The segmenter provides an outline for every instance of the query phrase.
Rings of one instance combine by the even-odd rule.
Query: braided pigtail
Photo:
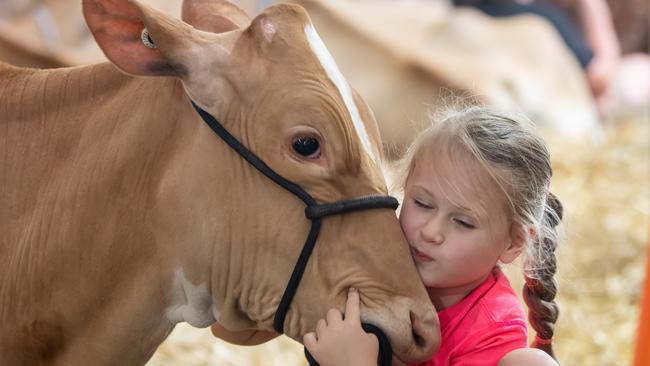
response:
[[[557,245],[557,227],[562,218],[563,208],[558,198],[549,192],[543,222],[542,232],[547,231],[552,232],[540,236],[537,244],[541,246],[538,251],[542,256],[540,266],[534,266],[534,272],[525,274],[525,284],[523,290],[523,296],[529,310],[529,321],[537,334],[531,346],[543,350],[552,357],[555,358],[552,346],[552,340],[554,329],[559,313],[559,308],[555,300],[557,292],[556,282],[554,278],[557,268],[555,252]]]

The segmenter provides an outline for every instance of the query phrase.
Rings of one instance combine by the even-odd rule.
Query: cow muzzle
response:
[[[362,320],[381,326],[383,330],[390,339],[394,358],[397,364],[408,364],[425,361],[430,358],[437,349],[440,337],[438,317],[433,306],[429,302],[400,296],[392,299],[380,307],[372,308],[366,308],[362,313]]]

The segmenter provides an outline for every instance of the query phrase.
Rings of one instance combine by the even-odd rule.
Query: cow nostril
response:
[[[426,340],[421,336],[414,330],[413,329],[412,334],[413,338],[416,345],[420,348],[422,348],[426,347]]]
[[[415,344],[420,350],[426,350],[430,345],[427,340],[426,336],[431,330],[426,328],[426,326],[413,311],[410,311],[410,316],[412,333],[412,337]]]

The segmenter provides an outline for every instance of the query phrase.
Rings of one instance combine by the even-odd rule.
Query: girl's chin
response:
[[[423,268],[419,266],[416,266],[417,268],[418,273],[423,283],[426,287],[435,287],[439,285],[438,276],[434,273],[432,273],[431,269]]]

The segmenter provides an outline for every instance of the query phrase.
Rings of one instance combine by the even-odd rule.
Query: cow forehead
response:
[[[363,149],[371,160],[379,167],[380,163],[376,151],[373,148],[369,134],[363,121],[360,114],[359,109],[354,99],[352,90],[347,81],[343,76],[329,51],[311,23],[304,26],[304,31],[308,44],[330,79],[337,89],[342,99],[353,124],[354,129],[362,144]]]

